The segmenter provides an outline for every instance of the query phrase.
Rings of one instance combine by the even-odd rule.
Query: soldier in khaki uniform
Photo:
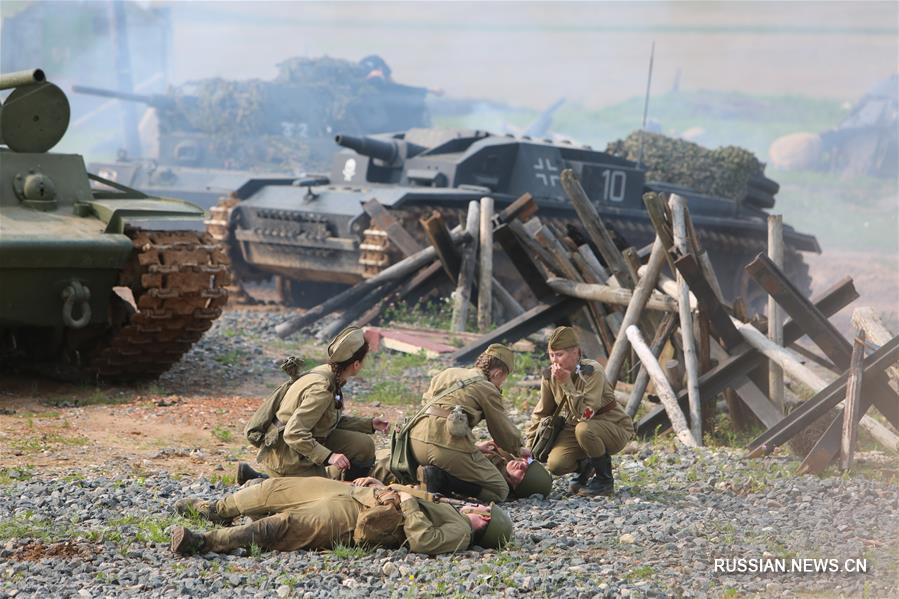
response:
[[[565,418],[565,425],[552,447],[547,460],[548,469],[555,475],[576,472],[569,487],[570,492],[589,496],[614,494],[611,455],[620,451],[635,434],[633,423],[615,399],[613,390],[606,380],[603,368],[595,361],[582,358],[575,331],[569,327],[559,327],[550,336],[547,349],[552,366],[544,370],[539,402],[532,414],[532,421],[526,434],[529,444],[533,441],[540,420],[553,414],[560,402],[564,402],[560,415]],[[587,482],[592,472],[594,477]]]
[[[499,344],[493,344],[479,356],[473,368],[449,368],[435,376],[422,399],[427,408],[410,430],[411,447],[415,459],[423,468],[422,482],[428,487],[444,487],[464,497],[475,497],[483,502],[502,501],[508,496],[509,487],[503,476],[476,446],[471,429],[483,420],[496,444],[514,457],[530,457],[530,451],[522,446],[520,433],[510,420],[504,409],[500,390],[514,364],[514,356],[511,350]]]
[[[289,477],[271,479],[244,488],[217,501],[205,501],[194,497],[176,501],[175,510],[182,514],[197,513],[213,522],[222,523],[241,515],[257,519],[250,524],[216,529],[205,533],[196,533],[182,527],[173,529],[171,548],[173,552],[184,555],[197,552],[223,552],[253,544],[263,548],[284,551],[303,549],[327,549],[339,544],[375,545],[395,548],[407,543],[411,551],[430,554],[448,553],[466,549],[474,543],[484,547],[499,547],[511,538],[512,526],[508,516],[495,506],[466,506],[459,509],[445,503],[436,503],[427,499],[426,495],[408,487],[361,486],[319,477],[296,478]]]
[[[343,477],[348,480],[367,475],[374,461],[374,443],[370,435],[376,430],[387,431],[388,423],[384,419],[349,416],[343,414],[344,400],[341,389],[349,377],[359,374],[369,346],[359,327],[347,327],[328,346],[329,363],[314,368],[293,383],[282,400],[274,422],[270,426],[282,431],[273,445],[262,445],[256,460],[265,466],[272,476],[325,476],[327,466],[331,465],[343,471]],[[242,463],[238,469],[238,481],[240,485],[248,479],[265,477]]]

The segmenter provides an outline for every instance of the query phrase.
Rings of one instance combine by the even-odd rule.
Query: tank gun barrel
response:
[[[31,69],[0,75],[0,90],[4,90],[44,82],[46,79],[44,72],[40,69]]]
[[[151,95],[138,94],[80,85],[73,85],[72,89],[75,93],[91,95],[144,103],[155,108],[166,108],[173,106],[173,100],[167,96],[155,94]]]
[[[383,161],[387,163],[393,163],[400,154],[400,149],[397,141],[385,141],[373,138],[368,136],[358,137],[346,135],[336,135],[335,142],[339,145],[353,150],[360,154]]]

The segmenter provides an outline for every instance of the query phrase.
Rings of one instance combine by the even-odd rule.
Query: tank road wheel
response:
[[[125,232],[131,238],[134,249],[131,260],[120,276],[120,287],[115,289],[121,301],[114,305],[114,328],[88,352],[81,352],[89,373],[108,380],[130,381],[155,378],[172,366],[202,335],[220,315],[228,297],[226,286],[230,283],[229,260],[220,246],[214,243],[209,234],[190,231],[149,231],[130,229]],[[133,297],[126,298],[128,291]]]

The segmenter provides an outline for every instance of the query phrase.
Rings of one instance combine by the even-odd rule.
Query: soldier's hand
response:
[[[383,483],[377,479],[373,477],[360,477],[351,482],[354,486],[371,487],[384,487]]]
[[[375,430],[382,432],[387,432],[389,425],[389,421],[385,420],[377,416],[372,418],[372,425]]]
[[[489,453],[495,451],[496,447],[495,443],[491,440],[486,440],[475,444],[476,446],[481,452],[485,453]]]
[[[551,366],[551,374],[553,379],[559,381],[564,381],[570,377],[572,372],[573,371],[562,368],[558,363],[552,363]]]
[[[400,499],[400,503],[413,498],[413,496],[412,495],[408,493],[403,491],[399,491],[398,494]]]
[[[333,453],[328,460],[328,465],[333,465],[342,470],[346,470],[350,468],[351,464],[349,459],[345,455],[341,453]]]

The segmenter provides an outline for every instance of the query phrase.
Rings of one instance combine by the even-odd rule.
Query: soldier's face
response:
[[[494,368],[490,370],[490,375],[489,380],[498,388],[496,389],[501,389],[504,383],[508,377],[508,372],[507,372],[500,368]]]
[[[580,350],[578,346],[570,348],[555,350],[549,350],[548,354],[551,364],[556,365],[564,370],[573,371],[580,359]]]
[[[511,460],[506,464],[506,470],[513,487],[517,487],[523,480],[528,470],[528,464],[526,460],[522,458]]]

